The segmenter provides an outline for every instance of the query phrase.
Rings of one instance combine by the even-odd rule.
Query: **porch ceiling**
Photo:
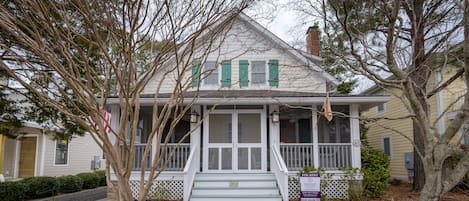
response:
[[[195,91],[187,92],[184,96],[189,104],[192,100],[192,98],[197,98],[197,104],[210,104],[231,105],[235,104],[240,105],[265,104],[285,104],[304,105],[323,104],[326,94],[322,93],[300,92],[269,90],[201,90],[197,92]],[[390,100],[390,96],[374,95],[370,96],[364,95],[355,95],[333,94],[329,94],[330,100],[333,105],[359,104],[361,110],[365,110]],[[142,105],[154,103],[155,94],[142,94],[140,100]],[[163,105],[165,101],[169,100],[172,94],[167,93],[163,93],[156,96]],[[117,97],[108,97],[108,104],[119,104],[119,98]]]

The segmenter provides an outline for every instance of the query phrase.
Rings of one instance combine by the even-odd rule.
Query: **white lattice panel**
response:
[[[330,198],[347,199],[348,197],[348,180],[321,180],[321,195],[326,198]],[[300,197],[300,189],[299,180],[297,176],[292,176],[290,177],[289,178],[289,183],[288,187],[289,197],[291,199],[296,199]]]
[[[154,182],[148,194],[148,198],[146,199],[152,199],[173,200],[181,200],[183,197],[183,180],[159,180]],[[130,181],[130,184],[131,188],[134,198],[137,198],[139,189],[139,181]]]

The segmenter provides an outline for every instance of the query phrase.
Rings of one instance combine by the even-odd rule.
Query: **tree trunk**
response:
[[[423,187],[423,188],[420,193],[420,197],[419,200],[422,201],[438,201],[440,200],[443,193],[442,174],[442,172],[440,168],[435,168],[436,167],[432,164],[426,164],[428,171],[425,172],[426,178],[426,182]]]
[[[115,194],[112,196],[115,200],[120,201],[124,201],[135,200],[132,194],[132,191],[130,187],[130,180],[127,178],[123,176],[118,176],[116,173],[117,181],[117,188],[113,189],[111,193],[111,194]],[[112,198],[110,199],[111,201],[112,199]]]
[[[429,74],[429,67],[424,63],[425,49],[425,34],[424,29],[425,25],[424,18],[424,2],[420,0],[415,0],[413,3],[412,13],[408,13],[410,19],[412,19],[412,29],[411,34],[414,41],[413,48],[413,64],[411,69],[409,69],[410,74],[410,78],[414,83],[414,90],[419,101],[428,115],[428,106],[426,100],[425,101],[426,86]],[[414,168],[413,191],[420,191],[425,183],[425,172],[422,160],[416,152],[415,154],[415,148],[419,150],[422,155],[425,156],[424,133],[416,119],[413,119],[413,138],[416,146],[414,149]]]

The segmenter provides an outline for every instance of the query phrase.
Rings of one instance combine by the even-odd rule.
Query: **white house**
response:
[[[175,129],[175,137],[195,129],[186,143],[179,146],[171,145],[169,149],[177,149],[167,169],[158,179],[158,183],[164,183],[171,195],[169,199],[200,200],[285,200],[297,197],[298,184],[290,178],[305,166],[321,167],[329,173],[334,173],[327,188],[322,190],[330,197],[347,197],[347,186],[340,182],[340,169],[348,167],[361,168],[359,121],[359,112],[387,101],[389,97],[354,95],[330,95],[332,110],[346,115],[336,115],[329,123],[320,113],[327,91],[338,84],[334,77],[325,72],[320,65],[318,31],[316,27],[310,27],[307,34],[308,52],[295,49],[290,46],[245,14],[240,14],[228,31],[218,50],[203,60],[191,58],[194,70],[192,76],[189,72],[187,77],[192,79],[194,86],[186,96],[191,98],[197,96],[196,103],[191,110],[202,117],[202,126],[198,127],[187,118],[182,120]],[[170,78],[156,76],[148,84],[141,95],[143,133],[135,143],[146,143],[145,130],[151,129],[152,105],[158,83],[164,78],[158,97],[161,102],[171,95],[174,84]],[[112,115],[112,121],[115,130],[119,117],[118,99],[109,98],[109,108]],[[197,73],[200,70],[215,69],[202,80],[198,80]],[[140,178],[140,171],[136,171],[132,173],[132,185],[137,185]],[[140,158],[145,145],[136,145],[136,159]],[[134,170],[140,170],[140,162],[136,160]]]

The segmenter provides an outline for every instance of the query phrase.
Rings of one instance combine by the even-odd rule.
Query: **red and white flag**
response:
[[[111,114],[105,110],[102,110],[102,113],[101,113],[103,121],[104,130],[108,133],[110,132],[111,128],[111,122],[112,122],[111,118]],[[93,127],[97,130],[99,130],[99,126],[98,126],[95,121],[95,124],[94,122]]]

